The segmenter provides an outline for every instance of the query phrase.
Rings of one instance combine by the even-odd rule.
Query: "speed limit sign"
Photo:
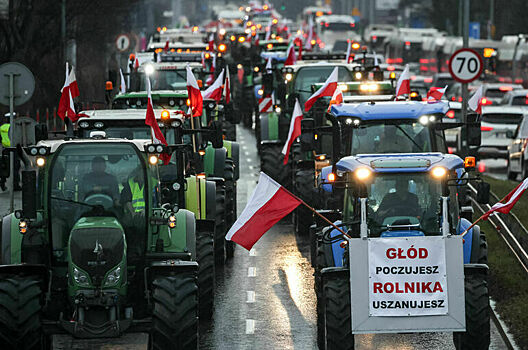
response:
[[[473,81],[477,79],[481,75],[483,68],[483,62],[481,57],[475,50],[467,48],[463,48],[456,51],[451,57],[449,61],[449,71],[452,77],[457,81],[463,83],[468,83]]]

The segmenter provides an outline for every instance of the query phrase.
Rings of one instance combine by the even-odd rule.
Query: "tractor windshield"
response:
[[[320,66],[308,66],[299,69],[296,75],[294,85],[294,92],[299,93],[299,101],[302,106],[306,101],[312,94],[311,88],[313,84],[324,83],[330,75],[335,67],[332,65],[324,65]],[[341,66],[338,69],[338,81],[351,81],[352,78],[349,70]]]
[[[146,225],[145,209],[149,205],[146,186],[147,173],[143,160],[134,145],[123,143],[87,143],[68,143],[59,148],[53,158],[50,167],[49,196],[50,218],[54,251],[58,252],[55,257],[59,258],[60,253],[67,243],[70,232],[81,217],[116,217],[124,228],[127,234],[138,230],[142,232]],[[155,176],[154,170],[148,169],[150,178]],[[155,195],[154,200],[159,197]]]
[[[434,131],[430,128],[415,121],[400,121],[392,123],[367,123],[351,129],[351,132],[348,136],[350,145],[345,148],[350,149],[351,155],[362,154],[387,153],[411,153],[434,152],[445,152],[445,144],[442,131]]]
[[[442,186],[441,181],[434,178],[428,173],[389,173],[375,176],[366,184],[368,193],[367,216],[368,224],[371,236],[378,236],[387,231],[394,230],[399,227],[403,227],[407,230],[420,231],[427,235],[435,235],[440,234],[441,202]],[[345,194],[345,207],[344,213],[345,221],[353,221],[353,217],[359,217],[357,204],[354,200],[354,190],[347,188]]]

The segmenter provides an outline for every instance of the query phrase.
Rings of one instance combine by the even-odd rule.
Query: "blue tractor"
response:
[[[411,325],[407,332],[415,332],[423,326],[429,331],[452,331],[456,349],[487,349],[490,341],[490,321],[487,279],[487,246],[484,233],[476,225],[463,237],[459,237],[471,224],[468,220],[460,217],[460,210],[457,199],[457,187],[471,181],[481,182],[479,178],[470,174],[474,167],[473,157],[462,159],[455,155],[429,151],[403,154],[363,154],[344,157],[331,166],[322,169],[321,186],[325,191],[340,195],[342,199],[342,218],[333,223],[347,233],[349,238],[331,226],[322,229],[317,238],[315,271],[318,319],[318,344],[321,349],[354,349],[354,334],[359,332],[353,329],[353,318],[358,318],[358,308],[351,304],[351,296],[358,295],[365,286],[357,282],[357,268],[369,271],[370,255],[365,255],[363,259],[357,259],[355,253],[349,254],[356,245],[370,240],[403,239],[433,239],[440,237],[457,242],[459,249],[459,263],[449,267],[453,262],[446,253],[447,276],[458,273],[460,295],[452,303],[460,303],[459,307],[450,304],[449,315],[457,313],[465,326],[450,328],[434,317],[386,317],[381,319],[381,325]],[[479,186],[480,190],[477,200],[485,202],[489,196],[489,186]],[[393,332],[406,332],[403,327]],[[376,328],[370,328],[369,333],[375,332]],[[451,253],[457,249],[448,249]]]

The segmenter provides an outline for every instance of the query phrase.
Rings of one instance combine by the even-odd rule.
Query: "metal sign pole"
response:
[[[462,142],[462,148],[460,151],[463,156],[467,156],[469,154],[468,143],[468,119],[467,112],[469,95],[468,90],[468,83],[462,83],[462,118],[464,125],[463,129]],[[463,15],[463,48],[468,48],[469,26],[469,18],[470,0],[464,0]]]
[[[15,96],[14,85],[14,80],[15,74],[10,72],[9,77],[9,97],[10,119],[10,125],[8,137],[9,137],[11,143],[15,142],[14,141],[14,100]],[[10,194],[10,213],[14,212],[14,200],[15,178],[15,153],[11,151],[10,162],[11,183]],[[13,146],[13,144],[10,144],[11,149]]]

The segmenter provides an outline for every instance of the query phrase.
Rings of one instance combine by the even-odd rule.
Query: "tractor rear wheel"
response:
[[[198,287],[196,283],[196,278],[194,273],[182,273],[175,276],[160,276],[155,278],[153,282],[152,298],[154,303],[153,314],[152,343],[154,349],[198,349]]]
[[[351,328],[350,282],[348,278],[345,278],[348,274],[341,276],[324,276],[323,281],[325,325],[325,345],[327,350],[354,350],[354,338]]]
[[[210,320],[212,317],[214,305],[215,285],[215,270],[214,247],[214,241],[212,233],[208,232],[197,232],[196,245],[197,262],[199,263],[198,273],[199,303],[199,311],[200,321],[205,320]]]
[[[454,344],[457,350],[471,350],[488,349],[490,342],[490,313],[488,287],[486,275],[483,274],[465,275],[465,296],[466,332],[453,332],[453,338]]]
[[[214,245],[214,249],[215,265],[223,265],[225,260],[225,238],[227,223],[226,224],[225,204],[225,200],[226,195],[225,186],[219,186],[217,183],[216,190],[216,195],[215,230]]]
[[[4,344],[2,349],[41,349],[44,345],[44,336],[42,330],[40,317],[42,310],[41,304],[42,294],[39,278],[32,276],[0,275],[0,343]]]
[[[291,162],[285,165],[283,164],[282,145],[274,143],[268,144],[261,144],[261,171],[265,173],[280,184],[289,189],[291,189]]]

